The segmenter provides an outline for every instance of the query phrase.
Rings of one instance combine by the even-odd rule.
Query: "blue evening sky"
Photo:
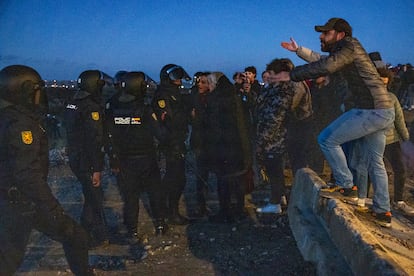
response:
[[[76,0],[0,0],[0,68],[13,64],[23,64],[34,67],[44,79],[76,79],[81,72],[88,69],[99,69],[112,76],[119,70],[144,71],[155,80],[159,80],[159,71],[164,64],[173,63],[183,66],[190,75],[198,71],[223,71],[230,79],[234,72],[243,70],[246,66],[253,65],[258,69],[258,80],[265,67],[273,58],[288,57],[297,65],[305,63],[293,54],[280,47],[280,42],[294,37],[299,44],[320,51],[319,34],[314,31],[314,25],[322,25],[331,17],[342,17],[350,23],[354,30],[354,36],[358,38],[368,52],[379,51],[384,61],[393,64],[414,62],[414,0],[381,1],[377,0],[327,0],[305,1],[294,0],[232,1],[225,0],[191,1],[187,0],[175,1],[154,0],[150,1]]]

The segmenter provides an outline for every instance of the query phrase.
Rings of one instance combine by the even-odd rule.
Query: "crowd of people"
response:
[[[87,248],[106,245],[110,242],[103,205],[102,172],[105,168],[105,155],[109,160],[110,169],[115,175],[124,204],[123,227],[129,241],[135,244],[138,240],[139,201],[141,193],[148,193],[155,235],[166,235],[169,225],[186,225],[195,217],[207,217],[213,223],[227,223],[246,219],[245,195],[260,186],[270,185],[269,201],[255,210],[263,214],[280,214],[289,203],[284,171],[291,168],[293,174],[306,166],[321,174],[326,160],[332,172],[331,179],[322,190],[338,194],[364,209],[370,185],[373,191],[372,214],[380,226],[391,227],[391,207],[412,215],[414,209],[405,202],[403,194],[407,167],[414,168],[414,133],[407,128],[402,109],[414,109],[414,70],[410,64],[391,68],[382,62],[379,53],[367,53],[357,39],[352,36],[352,27],[342,18],[331,18],[326,24],[314,27],[320,33],[321,49],[327,56],[298,45],[294,39],[280,43],[282,47],[304,59],[308,64],[297,66],[287,57],[272,59],[261,74],[262,82],[258,81],[256,68],[250,65],[233,75],[233,82],[221,72],[199,71],[191,78],[182,66],[168,63],[160,71],[160,84],[156,83],[142,71],[118,71],[114,78],[115,93],[108,99],[103,99],[102,90],[106,83],[100,70],[86,70],[78,76],[78,89],[66,104],[63,120],[66,130],[69,165],[82,187],[83,207],[79,223],[69,217],[52,194],[47,183],[48,158],[47,134],[42,125],[46,122],[57,124],[56,118],[51,117],[43,100],[42,79],[33,68],[22,65],[10,65],[0,71],[0,197],[0,240],[3,245],[0,251],[0,275],[12,275],[21,263],[31,229],[35,228],[62,242],[70,268],[78,276],[92,273],[88,267]],[[194,153],[197,179],[196,198],[198,205],[191,218],[180,213],[179,203],[186,184],[186,155],[189,148]],[[210,172],[216,176],[219,211],[213,214],[207,203],[206,194]],[[383,152],[394,170],[394,195],[390,198]],[[159,158],[165,159],[165,174],[160,173]],[[183,89],[183,82],[193,79],[192,89]],[[60,138],[60,133],[53,129],[53,138]]]

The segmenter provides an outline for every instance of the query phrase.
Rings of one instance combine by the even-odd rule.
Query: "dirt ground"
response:
[[[256,204],[260,204],[270,190],[266,189],[254,192],[246,197],[246,207],[250,215],[247,219],[239,222],[226,224],[212,224],[206,218],[194,220],[188,226],[171,226],[167,235],[158,237],[153,234],[153,226],[147,211],[148,203],[146,196],[142,196],[139,224],[141,243],[130,245],[120,231],[122,219],[122,202],[116,184],[116,179],[106,171],[104,178],[105,200],[105,212],[107,221],[111,234],[109,247],[90,250],[90,262],[98,275],[254,275],[315,275],[316,271],[312,264],[304,261],[297,247],[289,226],[288,218],[286,212],[279,216],[257,218],[254,212]],[[62,275],[69,274],[63,252],[59,244],[35,231],[32,235],[25,260],[17,275]],[[79,184],[66,163],[56,162],[50,169],[49,184],[57,197],[69,214],[78,220],[81,209],[81,192]],[[181,212],[190,214],[195,205],[195,177],[194,168],[190,164],[187,168],[187,186],[180,205]],[[208,200],[208,204],[214,213],[218,208],[217,196],[215,192],[215,179],[211,174]],[[192,154],[188,154],[188,159],[191,163]]]

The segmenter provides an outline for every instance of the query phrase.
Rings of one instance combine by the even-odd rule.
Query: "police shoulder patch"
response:
[[[158,104],[160,108],[165,108],[166,105],[165,100],[158,100]]]
[[[98,121],[100,117],[99,112],[92,112],[91,115],[92,119],[96,121]]]
[[[28,145],[33,143],[33,136],[31,131],[29,130],[25,131],[22,131],[21,133],[21,137],[22,141],[24,144],[28,144]]]

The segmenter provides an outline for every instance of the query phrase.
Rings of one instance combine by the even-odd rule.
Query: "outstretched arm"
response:
[[[281,47],[292,52],[296,52],[297,56],[304,60],[308,62],[313,62],[318,60],[322,57],[321,56],[320,54],[302,46],[298,46],[297,42],[291,37],[289,42],[281,42]]]

